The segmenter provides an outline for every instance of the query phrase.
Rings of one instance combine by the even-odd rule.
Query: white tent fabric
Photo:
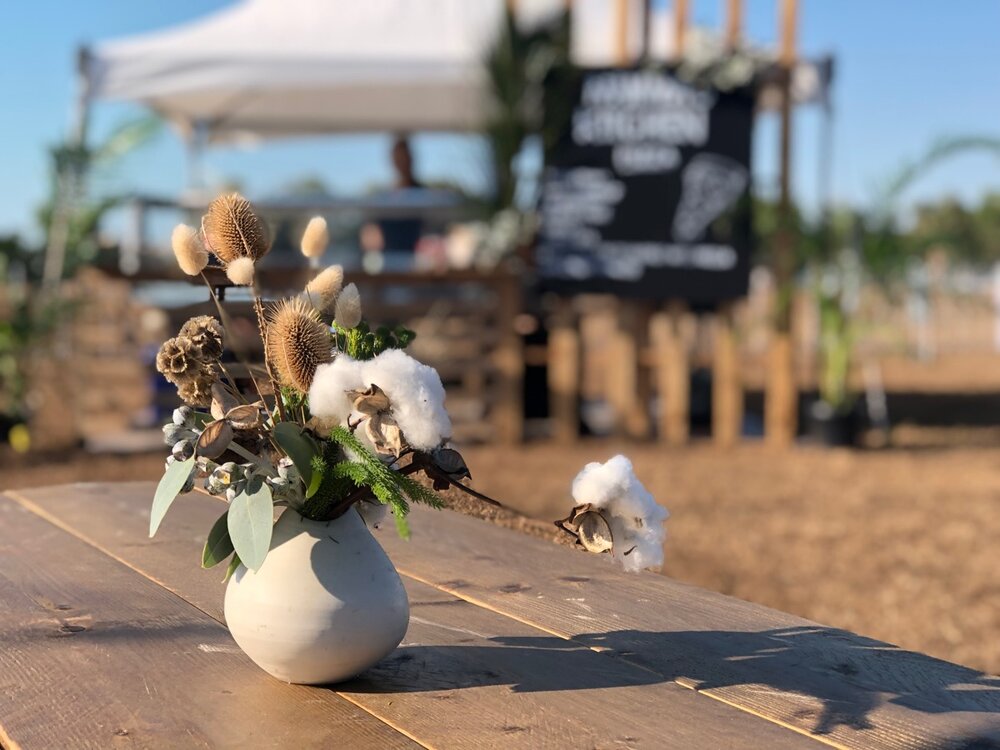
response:
[[[187,133],[203,126],[210,140],[233,140],[245,135],[264,138],[302,134],[380,130],[469,130],[481,125],[484,101],[482,61],[498,27],[505,0],[246,0],[211,16],[167,30],[100,44],[86,54],[83,71],[90,97],[143,102]],[[518,16],[529,21],[562,7],[560,0],[521,0]]]
[[[215,142],[323,133],[379,131],[478,130],[488,103],[482,63],[498,30],[507,0],[244,0],[213,15],[166,30],[98,44],[81,57],[86,97],[137,101],[151,107],[189,137],[198,133]],[[571,33],[573,61],[586,67],[615,64],[614,3],[607,0],[574,0]],[[649,51],[652,59],[665,60],[673,54],[670,14],[658,8],[650,22]],[[565,0],[516,0],[518,22],[530,26],[565,9]],[[642,0],[631,0],[626,40],[630,57],[636,60],[641,50]],[[691,50],[718,47],[717,35],[693,28],[688,37]],[[795,93],[799,101],[809,100],[817,88],[806,75],[807,90]],[[814,68],[800,65],[796,80]]]

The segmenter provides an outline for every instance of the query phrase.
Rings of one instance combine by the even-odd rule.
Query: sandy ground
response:
[[[681,450],[642,444],[625,447],[640,477],[669,510],[666,575],[987,671],[1000,672],[1000,452],[987,441],[958,449],[937,447],[947,440],[931,440],[904,450],[869,451],[825,450],[803,447],[781,452],[752,444],[724,452],[702,442]],[[563,516],[570,506],[569,483],[586,461],[605,460],[623,447],[609,442],[586,442],[569,449],[542,444],[521,448],[473,447],[464,451],[478,488],[535,517],[550,520]],[[155,478],[162,469],[162,457],[145,455],[126,458],[78,456],[62,462],[35,463],[0,454],[0,488],[64,482]]]

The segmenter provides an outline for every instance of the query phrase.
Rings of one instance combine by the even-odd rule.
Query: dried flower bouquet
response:
[[[332,521],[355,505],[370,524],[376,524],[389,509],[400,534],[408,536],[406,516],[412,501],[440,507],[439,496],[412,477],[419,471],[430,477],[437,490],[452,485],[488,500],[460,483],[469,473],[461,454],[447,446],[452,425],[444,408],[444,390],[436,371],[414,360],[404,351],[416,334],[404,327],[371,329],[363,319],[360,296],[354,283],[344,286],[342,268],[334,265],[316,274],[299,296],[265,304],[255,284],[256,263],[271,249],[267,229],[248,201],[236,194],[213,200],[199,230],[181,225],[174,230],[172,244],[179,265],[186,274],[203,276],[211,256],[217,258],[232,284],[250,287],[264,350],[268,383],[255,382],[252,397],[243,395],[222,360],[227,335],[224,314],[191,318],[159,351],[155,365],[185,401],[162,431],[171,452],[154,498],[149,531],[152,537],[176,496],[196,488],[227,499],[228,507],[211,529],[203,553],[203,566],[213,566],[228,560],[227,579],[241,563],[256,571],[263,563],[270,543],[274,506],[287,506],[309,520]],[[302,253],[311,260],[323,255],[328,239],[325,222],[317,217],[310,222],[302,239]]]
[[[442,507],[438,494],[413,478],[418,472],[430,477],[434,491],[452,486],[487,502],[498,503],[461,483],[470,473],[461,455],[449,445],[452,424],[444,407],[445,392],[437,372],[404,352],[416,334],[404,327],[372,329],[364,319],[357,286],[346,284],[341,266],[316,269],[329,240],[325,221],[317,216],[307,224],[300,250],[317,272],[298,296],[264,304],[256,283],[256,264],[271,249],[267,226],[244,197],[234,193],[213,200],[198,229],[181,225],[174,229],[171,242],[179,266],[187,275],[202,276],[220,315],[193,317],[159,349],[156,365],[184,402],[162,431],[171,451],[152,503],[149,536],[153,536],[176,496],[197,489],[227,499],[228,506],[209,531],[201,563],[208,568],[229,560],[225,580],[241,565],[259,571],[270,547],[275,506],[285,506],[311,521],[332,521],[355,506],[369,525],[376,525],[389,511],[401,536],[409,535],[406,517],[412,502]],[[589,464],[572,484],[577,507],[557,525],[589,552],[608,553],[628,571],[661,566],[666,512],[639,483],[628,460],[619,455],[605,464]],[[249,287],[264,352],[266,378],[254,379],[251,397],[243,394],[223,361],[228,319],[204,272],[214,256],[232,284]]]

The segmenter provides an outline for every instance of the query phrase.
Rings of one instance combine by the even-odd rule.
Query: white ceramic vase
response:
[[[260,667],[282,681],[303,684],[320,684],[342,681],[355,676],[393,651],[404,638],[409,618],[408,599],[396,569],[354,508],[331,522],[310,521],[287,509],[276,522],[269,553],[259,571],[254,572],[240,565],[228,584],[225,597],[225,620],[239,647]]]

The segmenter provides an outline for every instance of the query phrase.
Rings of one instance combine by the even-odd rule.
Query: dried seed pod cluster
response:
[[[177,386],[179,396],[189,406],[206,407],[211,401],[211,388],[218,378],[219,370],[218,364],[223,350],[223,329],[217,320],[209,316],[202,316],[188,321],[176,337],[168,339],[161,347],[156,358],[156,368],[170,382]]]

